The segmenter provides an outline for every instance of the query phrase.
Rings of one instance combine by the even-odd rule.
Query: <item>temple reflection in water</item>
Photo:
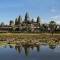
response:
[[[28,56],[31,48],[32,52],[34,49],[35,47],[36,49],[37,50],[35,51],[40,52],[40,48],[41,46],[40,45],[34,46],[26,46],[28,45],[22,46],[18,46],[16,45],[15,47],[16,51],[20,54],[22,50],[23,47],[26,57],[27,56]],[[55,49],[56,47],[56,45],[48,45],[50,49]],[[11,46],[10,45],[10,47],[11,47]]]
[[[34,47],[36,47],[37,52],[41,51],[40,50],[40,45],[36,46],[30,46],[24,45],[26,46],[17,46],[16,44],[15,48],[18,53],[20,53],[22,51],[22,47],[23,48],[26,56],[28,56],[30,49],[33,51],[34,49]]]

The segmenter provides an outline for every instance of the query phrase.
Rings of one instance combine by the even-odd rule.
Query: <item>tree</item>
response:
[[[56,28],[56,22],[54,21],[50,21],[49,26],[50,30],[53,36],[53,34]]]
[[[41,31],[43,32],[47,32],[47,25],[46,24],[42,24],[42,26],[40,26]]]
[[[40,17],[38,15],[37,19],[37,23],[40,23]]]

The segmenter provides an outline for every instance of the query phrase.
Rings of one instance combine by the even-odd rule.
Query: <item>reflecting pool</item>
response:
[[[33,46],[27,47],[29,46],[24,46],[20,47],[22,46],[16,46],[14,47],[10,45],[8,46],[0,47],[0,60],[60,60],[60,46],[58,45],[43,45]]]

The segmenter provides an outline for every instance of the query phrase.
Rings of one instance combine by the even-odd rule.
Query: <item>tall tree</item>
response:
[[[56,22],[54,21],[50,21],[49,26],[50,30],[53,36],[53,34],[56,28]]]

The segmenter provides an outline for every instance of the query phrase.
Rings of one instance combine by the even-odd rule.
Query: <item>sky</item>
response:
[[[52,20],[53,20],[57,23],[60,24],[60,0],[0,0],[0,23],[3,22],[6,24],[9,24],[9,21],[12,20],[14,21],[16,17],[18,17],[20,15],[24,18],[26,12],[28,12],[30,17],[30,18],[34,18],[36,21],[37,16],[40,16],[42,23],[47,23]]]

